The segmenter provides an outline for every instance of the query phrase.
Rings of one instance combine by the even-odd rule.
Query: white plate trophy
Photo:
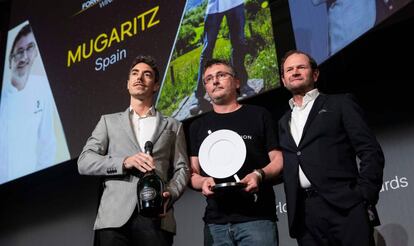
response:
[[[199,152],[199,157],[200,165],[204,172],[211,177],[221,179],[233,176],[236,182],[228,182],[216,184],[212,189],[213,191],[221,189],[237,189],[245,187],[247,185],[239,182],[240,180],[236,173],[238,172],[243,165],[246,157],[246,147],[244,142],[240,135],[233,131],[225,129],[213,132],[209,131],[209,135],[205,138],[200,147]]]

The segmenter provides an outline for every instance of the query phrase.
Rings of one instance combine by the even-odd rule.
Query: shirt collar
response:
[[[143,115],[142,116],[138,114],[133,110],[132,106],[130,106],[129,109],[130,114],[131,114],[139,118],[143,118],[152,117],[156,116],[156,110],[154,106],[151,106],[147,112]]]
[[[317,88],[316,88],[312,90],[307,92],[303,98],[302,106],[300,107],[305,107],[309,102],[314,100],[318,97],[320,93]],[[292,97],[289,101],[289,104],[291,108],[292,110],[296,105]]]

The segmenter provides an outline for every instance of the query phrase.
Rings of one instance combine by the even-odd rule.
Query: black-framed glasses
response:
[[[215,75],[209,75],[207,76],[203,79],[204,83],[204,84],[208,84],[213,83],[213,82],[216,78],[218,81],[222,81],[231,77],[234,77],[234,74],[227,72],[218,71]]]
[[[26,48],[19,48],[16,52],[12,54],[12,58],[16,61],[17,60],[21,60],[24,56],[25,52],[28,56],[32,55],[36,47],[36,44],[32,42],[31,44],[30,42]]]

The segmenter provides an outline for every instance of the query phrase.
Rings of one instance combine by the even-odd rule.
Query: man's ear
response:
[[[37,47],[36,45],[35,49],[34,53],[35,51],[33,58],[34,59],[36,59],[39,53]]]
[[[154,85],[154,90],[153,91],[154,93],[158,91],[160,88],[160,82],[156,82]]]
[[[234,81],[236,84],[236,89],[240,89],[241,85],[241,83],[239,79],[237,78],[235,78]]]
[[[281,79],[284,87],[285,86],[286,87],[285,79],[284,79],[282,75]]]
[[[318,80],[319,74],[319,69],[315,69],[317,70],[314,70],[313,75],[312,75],[315,82]]]

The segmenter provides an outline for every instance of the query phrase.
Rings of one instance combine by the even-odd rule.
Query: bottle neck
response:
[[[148,171],[142,176],[145,176],[156,175],[156,174],[155,170],[150,170],[152,171]]]

